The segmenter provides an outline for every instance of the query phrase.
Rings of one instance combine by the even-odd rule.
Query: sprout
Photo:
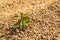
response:
[[[23,13],[21,13],[21,17],[16,24],[12,25],[15,27],[12,28],[16,28],[15,29],[19,27],[22,29],[24,29],[24,28],[30,21],[29,17],[25,14]],[[16,17],[18,16],[13,16]]]

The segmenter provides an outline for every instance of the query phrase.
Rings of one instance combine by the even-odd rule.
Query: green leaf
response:
[[[15,14],[14,18],[18,18],[20,16],[16,15]]]
[[[13,25],[14,27],[13,28],[15,29],[19,27],[19,23],[18,25],[17,23]]]
[[[26,14],[22,13],[21,14],[21,18],[26,18],[27,17]]]
[[[26,19],[22,19],[20,24],[22,25],[20,26],[26,26],[29,22],[30,21],[29,18],[24,18]]]
[[[23,20],[24,25],[28,24],[29,23],[29,19],[27,18]]]
[[[30,21],[26,14],[22,13],[21,16],[21,21],[20,25],[23,27],[27,25],[29,22]]]

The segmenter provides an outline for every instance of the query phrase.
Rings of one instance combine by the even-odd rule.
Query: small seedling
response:
[[[30,21],[28,16],[25,15],[27,14],[21,13],[20,19],[19,19],[17,23],[13,25],[14,27],[13,28],[15,29],[19,27],[23,30],[25,27]]]

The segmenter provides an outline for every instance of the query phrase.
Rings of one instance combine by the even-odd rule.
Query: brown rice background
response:
[[[60,40],[60,0],[0,0],[0,40]],[[18,29],[16,29],[16,31],[13,30],[11,25],[12,25],[17,22],[18,19],[15,19],[13,18],[15,14],[16,16],[16,14],[20,16],[20,14],[21,12],[26,13],[29,18],[30,18],[30,22],[28,26],[27,24],[25,31],[23,32]]]

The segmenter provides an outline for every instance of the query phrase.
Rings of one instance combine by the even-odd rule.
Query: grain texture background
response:
[[[60,0],[0,0],[0,40],[60,40]],[[25,31],[24,32],[19,30],[19,29],[14,30],[12,29],[12,25],[17,22],[18,19],[14,19],[13,17],[15,17],[13,16],[17,14],[19,17],[22,12],[28,14],[26,15],[30,18],[30,22],[28,26],[27,24]]]

